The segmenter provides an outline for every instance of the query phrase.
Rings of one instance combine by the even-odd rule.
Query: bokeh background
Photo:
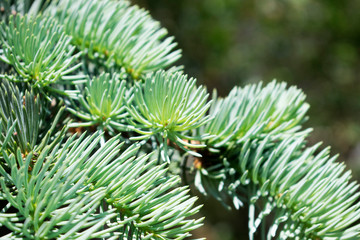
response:
[[[341,1],[337,0],[320,0],[316,1],[304,0],[255,0],[251,1],[233,0],[134,0],[133,2],[149,10],[152,16],[161,22],[175,38],[183,52],[183,56],[179,63],[185,66],[185,72],[207,86],[209,91],[216,87],[221,96],[226,96],[233,86],[262,81],[266,83],[274,79],[286,82],[290,85],[296,85],[304,91],[311,106],[309,113],[310,118],[306,125],[314,129],[309,140],[309,145],[321,141],[324,147],[330,145],[334,154],[340,153],[339,161],[345,161],[349,169],[353,171],[354,179],[360,180],[360,13],[360,0]],[[247,211],[229,212],[215,201],[207,201],[201,213],[206,216],[205,225],[198,234],[210,240],[221,240],[246,239]]]

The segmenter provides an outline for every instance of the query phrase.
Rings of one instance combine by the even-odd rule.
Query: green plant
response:
[[[0,117],[0,198],[4,205],[0,217],[1,227],[9,230],[1,239],[183,239],[191,235],[190,231],[202,225],[202,219],[192,219],[201,207],[195,205],[196,197],[191,197],[187,186],[181,186],[180,176],[194,175],[196,187],[204,194],[211,194],[229,208],[247,206],[249,210],[249,239],[360,239],[360,208],[358,184],[352,181],[350,172],[344,170],[344,165],[335,162],[336,157],[329,157],[328,149],[319,152],[319,145],[307,148],[306,139],[311,130],[301,128],[309,107],[302,92],[294,87],[287,88],[286,84],[273,82],[264,87],[260,84],[234,88],[226,98],[218,98],[215,93],[209,102],[205,87],[196,87],[196,79],[189,78],[172,65],[181,56],[171,38],[165,38],[166,31],[144,11],[126,1],[98,0],[85,1],[61,0],[49,2],[44,0],[2,1],[1,50]]]

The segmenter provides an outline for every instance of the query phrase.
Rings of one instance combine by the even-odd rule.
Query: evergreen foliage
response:
[[[194,175],[196,188],[205,195],[211,194],[228,208],[249,207],[248,239],[360,239],[360,208],[358,184],[351,181],[351,173],[334,157],[330,157],[328,148],[320,150],[320,144],[310,147],[305,142],[311,131],[301,127],[309,107],[301,90],[275,81],[265,86],[259,84],[234,88],[226,98],[218,98],[215,92],[210,102],[205,87],[196,87],[196,79],[190,78],[171,65],[181,56],[172,37],[165,37],[166,31],[144,11],[126,1],[98,0],[83,1],[61,0],[50,2],[39,0],[4,1],[1,6],[6,13],[1,19],[1,51],[0,116],[0,199],[4,203],[0,216],[0,227],[9,231],[0,239],[183,239],[191,236],[191,231],[201,226],[203,219],[193,218],[201,206],[196,205],[196,197],[192,197],[187,186],[181,186],[181,176]]]
[[[71,38],[64,33],[61,26],[58,25],[55,20],[38,15],[34,20],[32,17],[16,15],[16,16],[11,15],[8,24],[2,23],[1,29],[2,53],[2,60],[14,67],[19,75],[17,78],[11,78],[11,80],[16,81],[31,82],[32,86],[40,89],[45,88],[50,84],[57,82],[63,76],[75,70],[79,65],[71,66],[80,54],[73,55],[75,48],[69,45]]]
[[[101,74],[100,76],[93,79],[88,79],[84,92],[84,95],[80,94],[77,98],[83,109],[76,109],[68,108],[69,111],[86,122],[76,123],[71,124],[71,126],[89,126],[99,124],[109,128],[113,127],[121,131],[126,129],[126,125],[122,124],[123,120],[128,114],[125,109],[125,98],[127,93],[126,82],[125,80],[119,80],[119,76],[115,73],[111,79],[109,74]]]
[[[10,84],[10,83],[6,81],[1,84],[1,89],[0,91],[1,95],[0,99],[1,113],[1,117],[4,129],[6,129],[5,127],[9,125],[14,125],[15,127],[16,134],[13,134],[9,143],[12,146],[13,152],[16,152],[17,147],[19,147],[22,153],[27,153],[33,150],[36,144],[39,133],[40,120],[39,115],[41,115],[40,108],[40,104],[38,96],[34,96],[33,94],[26,91],[24,96],[20,95],[19,89]],[[5,132],[4,134],[9,134]]]
[[[90,1],[60,0],[49,9],[50,15],[56,15],[59,21],[64,27],[67,34],[73,37],[73,44],[86,53],[88,58],[98,61],[103,58],[103,64],[108,68],[114,66],[123,67],[132,77],[137,78],[142,74],[154,71],[167,67],[176,61],[180,56],[180,50],[171,52],[176,45],[173,41],[173,37],[163,38],[167,35],[167,30],[160,27],[159,23],[153,20],[147,12],[135,6],[130,6],[128,1]]]
[[[309,107],[305,100],[305,96],[301,91],[294,87],[287,89],[285,83],[277,83],[274,81],[263,88],[261,84],[244,86],[244,88],[235,87],[225,99],[219,98],[214,103],[210,112],[210,116],[213,116],[213,120],[208,123],[204,129],[204,132],[215,136],[208,140],[207,145],[212,147],[212,149],[224,147],[229,148],[237,144],[241,144],[248,140],[256,137],[261,138],[268,136],[274,139],[280,139],[287,135],[293,134],[299,131],[301,128],[300,124],[306,120],[305,115]]]
[[[209,116],[204,116],[210,106],[210,102],[206,103],[208,95],[203,87],[196,88],[195,83],[195,79],[189,79],[180,73],[167,73],[163,71],[159,71],[145,78],[144,84],[140,83],[136,83],[134,90],[134,105],[126,108],[135,122],[132,122],[132,126],[135,126],[134,130],[143,136],[135,137],[131,139],[140,139],[147,138],[152,135],[156,135],[162,146],[165,150],[163,159],[169,160],[166,149],[168,144],[166,139],[168,139],[184,150],[189,152],[185,147],[192,147],[194,148],[205,147],[205,145],[187,143],[186,140],[198,139],[204,139],[203,136],[196,138],[183,134],[187,131],[198,128],[204,124],[209,120]],[[192,154],[199,155],[194,152]]]

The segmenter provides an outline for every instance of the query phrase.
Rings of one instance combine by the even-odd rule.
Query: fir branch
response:
[[[316,155],[317,146],[310,148],[305,148],[305,138],[308,131],[302,131],[299,124],[303,122],[308,105],[304,101],[304,96],[301,91],[294,88],[286,89],[286,85],[273,82],[263,88],[259,85],[251,85],[241,89],[235,88],[226,99],[217,100],[210,112],[215,118],[204,127],[203,131],[215,135],[208,140],[207,144],[211,148],[204,159],[198,159],[195,183],[199,190],[205,194],[210,193],[223,203],[227,205],[229,197],[235,208],[241,208],[246,202],[249,207],[249,238],[253,239],[260,226],[268,230],[267,237],[262,234],[262,239],[343,239],[354,239],[360,233],[360,225],[352,226],[360,217],[360,206],[358,188],[357,183],[350,183],[351,174],[344,171],[343,165],[334,162],[336,157],[330,158],[327,149]],[[266,218],[272,218],[273,222],[270,226],[266,226]]]
[[[151,155],[142,155],[135,158],[140,146],[133,145],[124,151],[117,159],[112,159],[116,153],[117,147],[114,147],[117,143],[115,139],[111,139],[102,148],[97,151],[84,167],[90,171],[90,176],[89,180],[95,188],[107,187],[107,193],[106,202],[111,206],[117,209],[120,218],[123,222],[127,219],[131,220],[132,227],[136,229],[137,238],[132,236],[128,239],[183,239],[191,235],[190,231],[202,225],[202,219],[186,219],[196,214],[201,206],[193,207],[196,197],[189,197],[187,187],[176,187],[181,179],[176,176],[168,177],[164,176],[167,170],[164,165],[157,165],[158,160],[151,158]],[[124,233],[113,233],[109,232],[107,236],[123,236]],[[128,223],[124,227],[130,227]]]
[[[71,0],[60,0],[55,2],[48,10],[48,15],[55,16],[64,27],[66,33],[73,37],[72,43],[77,46],[80,50],[87,54],[90,59],[103,59],[108,69],[115,64],[119,68],[123,67],[133,78],[137,79],[143,74],[166,68],[180,58],[180,50],[173,51],[176,45],[173,41],[173,37],[165,37],[168,33],[165,29],[160,27],[159,23],[151,18],[147,11],[140,9],[136,6],[130,6],[129,1],[114,1],[84,0],[79,1]]]
[[[73,65],[79,54],[73,55],[75,48],[70,45],[71,38],[64,33],[61,27],[53,20],[49,18],[45,18],[40,15],[35,18],[28,16],[20,16],[19,14],[15,16],[10,16],[8,24],[2,23],[0,29],[0,39],[3,50],[0,59],[13,66],[22,78],[15,78],[9,77],[10,80],[19,80],[31,83],[33,88],[41,89],[45,88],[51,90],[51,85],[57,82],[64,76],[76,70],[80,65]]]
[[[243,147],[242,152],[249,152],[249,159],[239,158],[238,165],[246,166],[238,172],[243,185],[255,185],[257,190],[250,194],[250,207],[261,201],[272,208],[268,209],[259,208],[258,220],[250,221],[250,239],[253,239],[253,234],[261,221],[265,225],[264,217],[272,212],[276,213],[274,221],[269,227],[268,238],[279,236],[280,238],[325,239],[353,239],[360,235],[360,224],[353,225],[360,217],[359,186],[355,181],[350,183],[351,173],[345,170],[344,164],[335,163],[336,157],[329,158],[329,149],[325,149],[318,154],[314,154],[318,146],[306,149],[299,152],[297,150],[304,140],[292,137],[283,141],[277,146],[269,151],[260,147],[251,149],[251,143]],[[250,209],[250,214],[255,214],[255,208]],[[266,146],[267,139],[259,145]]]
[[[187,187],[178,187],[179,178],[169,174],[165,163],[161,163],[152,151],[159,148],[162,159],[170,161],[168,147],[172,147],[177,158],[188,157],[176,151],[180,148],[195,156],[195,184],[202,193],[213,195],[225,205],[229,206],[228,199],[236,209],[248,204],[249,210],[249,238],[253,240],[260,229],[262,239],[358,239],[360,232],[360,208],[358,184],[350,181],[351,173],[344,170],[344,165],[335,162],[336,157],[330,157],[328,148],[318,153],[318,145],[307,148],[305,138],[310,131],[300,129],[309,106],[305,101],[305,95],[296,88],[273,82],[264,87],[260,84],[233,89],[227,98],[214,98],[209,115],[205,115],[212,103],[207,102],[208,95],[203,87],[196,87],[196,81],[178,72],[176,67],[166,71],[158,71],[169,67],[181,56],[172,37],[166,37],[167,33],[146,11],[130,5],[128,1],[94,0],[54,0],[51,4],[46,0],[5,0],[0,3],[0,11],[4,12],[0,29],[0,59],[4,62],[0,66],[0,76],[3,80],[0,85],[0,199],[9,202],[0,212],[0,225],[12,231],[2,239],[89,239],[94,238],[119,239],[183,239],[191,235],[189,231],[200,226],[203,220],[189,219],[201,208],[194,206],[196,198],[189,196]],[[54,135],[58,123],[68,123],[61,118],[63,107],[56,116],[42,103],[49,91],[73,98],[65,101],[69,103],[69,111],[85,122],[69,124],[76,127],[98,125],[112,132],[134,130],[138,135],[130,140],[146,140],[122,150],[118,136],[107,140],[102,133],[84,133],[78,138],[68,135],[66,126]],[[67,83],[85,83],[77,68],[81,65],[88,78],[84,92],[67,90]],[[143,79],[127,90],[125,79]],[[25,91],[23,82],[30,83],[32,91]],[[46,111],[51,120],[50,124],[44,124]],[[5,79],[20,83],[20,90]],[[80,108],[75,107],[78,100]]]
[[[34,150],[39,133],[39,128],[41,124],[41,119],[39,116],[41,115],[40,98],[32,93],[27,91],[23,95],[19,90],[19,89],[4,79],[0,85],[0,118],[2,121],[3,128],[6,129],[6,126],[15,124],[15,129],[10,141],[9,145],[13,152],[15,152],[18,146],[24,154]],[[5,131],[1,134],[7,134]]]
[[[196,80],[192,78],[188,79],[186,75],[178,73],[173,74],[162,71],[159,71],[151,75],[147,76],[144,83],[137,82],[134,88],[134,100],[132,105],[127,108],[130,115],[135,121],[131,124],[136,127],[133,129],[143,136],[132,138],[135,139],[144,139],[154,135],[158,136],[163,146],[167,146],[167,139],[175,143],[180,147],[189,152],[191,151],[186,147],[197,148],[206,146],[199,144],[192,144],[184,140],[205,139],[205,135],[197,138],[195,138],[185,133],[200,127],[210,120],[210,117],[205,115],[210,106],[211,102],[207,102],[208,95],[203,87],[196,87]],[[163,155],[167,156],[166,148]],[[195,152],[190,152],[192,153],[198,156]]]
[[[74,239],[81,236],[91,236],[102,226],[97,223],[102,223],[116,216],[111,210],[99,214],[95,213],[106,193],[105,189],[101,188],[93,191],[87,191],[88,187],[83,183],[87,180],[86,170],[81,168],[94,146],[91,144],[95,137],[84,139],[79,146],[81,139],[74,142],[74,138],[70,138],[62,149],[58,143],[52,151],[49,146],[45,147],[44,151],[38,156],[31,152],[24,159],[19,150],[16,154],[4,155],[5,164],[11,171],[8,175],[2,166],[0,167],[2,177],[0,178],[1,190],[1,195],[7,199],[9,203],[2,211],[0,219],[0,224],[13,231],[5,237],[10,238],[45,239]],[[13,213],[7,213],[11,206],[19,212]],[[77,150],[83,151],[81,155],[73,149],[78,146]],[[8,188],[7,183],[12,183],[13,187]],[[69,145],[73,144],[72,148]]]
[[[64,110],[64,108],[60,108],[55,116],[49,126],[45,126],[43,116],[44,118],[43,108],[40,95],[34,95],[32,91],[23,93],[13,84],[5,80],[2,81],[0,81],[0,119],[2,123],[2,129],[1,133],[3,136],[7,136],[8,146],[6,149],[15,153],[17,148],[20,148],[21,152],[26,155],[32,151],[39,153],[49,143],[60,117]],[[13,126],[10,130],[14,132],[9,136],[9,126]],[[65,130],[65,127],[62,131],[59,135],[63,134]]]
[[[131,101],[128,95],[130,94],[127,89],[125,80],[119,80],[120,76],[118,74],[114,74],[110,79],[110,74],[101,74],[100,76],[92,79],[88,79],[87,84],[84,91],[84,95],[78,95],[78,100],[82,107],[82,109],[78,108],[74,109],[70,107],[68,109],[70,112],[84,121],[80,123],[71,123],[69,127],[89,126],[100,125],[103,127],[110,129],[116,129],[119,131],[127,130],[128,128],[124,120],[128,114],[126,111],[126,101]]]
[[[4,162],[0,169],[1,196],[9,201],[8,206],[1,211],[0,224],[13,231],[7,237],[39,238],[46,239],[109,238],[126,234],[127,239],[149,238],[154,239],[182,239],[190,235],[189,231],[202,225],[202,219],[196,220],[185,219],[197,213],[200,207],[193,207],[196,198],[188,196],[186,188],[182,187],[176,187],[180,179],[174,176],[169,178],[165,176],[166,169],[164,165],[158,166],[155,159],[149,161],[149,154],[134,158],[139,148],[133,145],[119,155],[121,145],[116,138],[111,139],[97,149],[102,135],[96,134],[85,138],[85,133],[76,141],[74,136],[70,138],[63,144],[57,143],[54,147],[46,146],[39,156],[31,152],[24,158],[19,150],[16,154],[4,155]],[[10,206],[18,210],[16,214],[8,212]],[[122,230],[132,228],[132,233],[127,233]],[[107,207],[100,206],[101,202],[107,202]],[[10,174],[4,169],[11,169]]]
[[[254,239],[255,233],[262,228],[267,229],[267,237],[261,239],[356,239],[360,232],[360,224],[354,225],[360,218],[359,185],[354,182],[350,182],[351,176],[350,171],[344,171],[344,164],[335,163],[336,157],[329,158],[329,148],[315,155],[319,145],[304,149],[304,139],[292,136],[274,145],[268,137],[263,140],[249,140],[241,147],[241,151],[237,158],[233,156],[222,160],[226,164],[211,168],[202,168],[197,171],[195,183],[199,189],[212,194],[224,204],[229,197],[236,208],[242,207],[246,202],[249,207],[249,238]],[[270,226],[265,225],[271,221]]]
[[[301,124],[306,120],[306,113],[310,105],[304,102],[305,96],[302,91],[294,87],[286,88],[286,83],[277,83],[274,81],[264,87],[260,84],[248,85],[243,88],[235,87],[225,99],[220,98],[215,100],[210,110],[210,114],[214,119],[205,125],[203,132],[214,136],[207,141],[207,145],[215,151],[220,148],[230,148],[235,144],[242,144],[249,139],[258,138],[263,138],[268,135],[275,139],[281,139],[287,136],[298,133],[301,128]]]

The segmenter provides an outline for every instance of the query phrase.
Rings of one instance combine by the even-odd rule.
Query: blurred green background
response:
[[[142,7],[148,9],[153,17],[161,22],[175,38],[183,52],[183,56],[179,64],[185,65],[185,72],[198,79],[199,83],[207,85],[209,92],[215,87],[222,96],[226,96],[233,86],[262,81],[266,83],[274,79],[298,86],[307,94],[307,99],[311,106],[309,113],[310,119],[305,126],[314,128],[308,144],[322,141],[324,146],[332,145],[332,154],[340,153],[340,161],[346,161],[348,168],[352,169],[355,179],[360,180],[360,13],[360,0],[343,1],[335,0],[265,0],[246,1],[236,0],[184,0],[180,1],[158,0],[134,0]],[[212,240],[247,239],[246,211],[230,212],[214,201],[207,201],[202,213],[206,217],[206,225],[201,230],[199,236]]]

